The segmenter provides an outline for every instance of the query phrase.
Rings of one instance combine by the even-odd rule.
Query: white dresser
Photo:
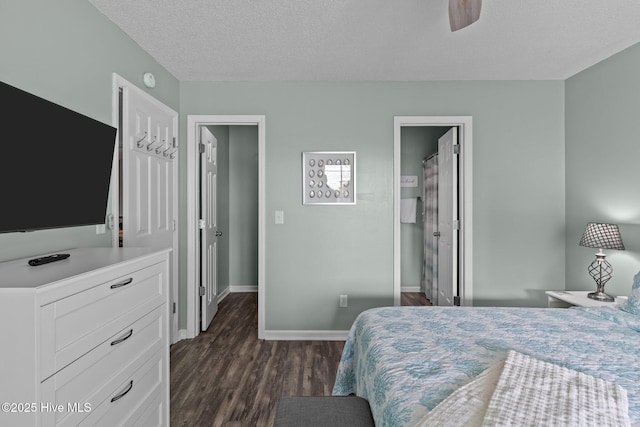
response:
[[[38,266],[29,266],[26,259],[0,263],[0,426],[24,426],[133,425],[156,426],[169,424],[169,320],[168,306],[169,250],[157,251],[141,248],[85,248],[58,251],[71,254],[68,259]]]

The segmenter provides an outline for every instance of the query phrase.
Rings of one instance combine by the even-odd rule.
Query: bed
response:
[[[640,426],[640,314],[622,310],[617,307],[579,308],[562,309],[556,308],[422,307],[388,307],[368,309],[359,315],[352,326],[343,351],[333,390],[334,395],[354,394],[368,400],[377,427],[429,425],[440,425],[423,421],[467,386],[475,383],[493,367],[505,362],[512,354],[525,355],[531,360],[538,361],[625,391],[624,412],[629,414],[627,425]]]

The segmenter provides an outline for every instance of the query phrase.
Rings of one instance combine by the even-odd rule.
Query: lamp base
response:
[[[594,292],[588,293],[588,298],[593,299],[598,301],[609,302],[613,302],[614,300],[615,299],[611,296],[603,292],[599,292],[598,291]]]

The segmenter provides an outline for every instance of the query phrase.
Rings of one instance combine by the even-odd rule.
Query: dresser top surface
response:
[[[32,258],[54,254],[44,254],[32,257],[9,261],[0,263],[0,289],[32,289],[100,269],[119,263],[133,260],[169,250],[160,251],[149,248],[120,248],[101,247],[97,248],[86,248],[63,250],[54,252],[69,254],[69,258],[37,266],[32,266],[27,263]]]

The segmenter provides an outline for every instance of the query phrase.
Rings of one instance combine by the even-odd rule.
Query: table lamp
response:
[[[617,224],[613,224],[589,222],[584,232],[579,244],[581,246],[600,249],[596,254],[596,259],[588,266],[588,272],[595,281],[597,286],[597,290],[588,294],[588,297],[595,300],[611,302],[615,299],[604,292],[604,287],[606,283],[613,275],[613,269],[610,263],[606,260],[606,256],[602,249],[626,250],[625,249]]]

